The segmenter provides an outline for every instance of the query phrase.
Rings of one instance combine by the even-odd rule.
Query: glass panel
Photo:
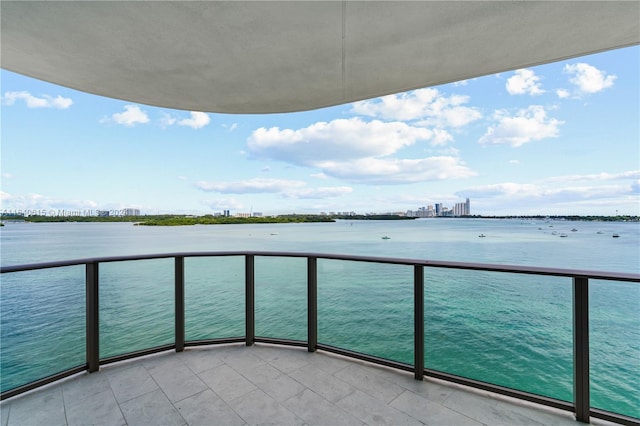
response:
[[[244,256],[226,257],[185,258],[185,337],[186,341],[235,337],[243,337],[245,333],[245,260]]]
[[[60,268],[2,274],[2,285],[0,293],[0,339],[1,344],[0,369],[2,374],[1,391],[6,391],[48,376],[82,365],[86,363],[85,330],[85,266],[73,266]]]
[[[383,358],[406,363],[413,364],[413,267],[411,266],[318,259],[318,342]]]
[[[635,283],[595,280],[591,280],[589,284],[590,338],[590,394],[592,407],[640,418],[640,343],[640,285]]]
[[[265,257],[255,256],[255,330],[256,336],[307,341],[307,258],[293,258]]]
[[[104,358],[172,343],[175,341],[174,258],[136,261],[104,263],[99,264],[100,342],[100,357]]]
[[[469,378],[573,402],[572,288],[570,279],[505,273],[425,268],[425,367]]]

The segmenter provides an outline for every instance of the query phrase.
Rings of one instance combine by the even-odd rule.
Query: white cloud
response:
[[[167,113],[163,113],[163,116],[160,120],[160,126],[164,128],[175,125],[190,127],[194,129],[198,129],[204,127],[210,123],[210,118],[208,114],[201,112],[195,112],[191,111],[190,114],[190,118],[179,119]]]
[[[347,186],[341,186],[339,187],[330,187],[308,188],[298,189],[284,192],[283,194],[285,198],[304,199],[317,199],[334,198],[351,193],[353,189]]]
[[[181,126],[185,126],[190,127],[194,129],[198,129],[204,127],[210,123],[210,118],[208,114],[203,112],[196,112],[192,111],[190,114],[190,118],[180,120],[176,123]]]
[[[244,208],[244,205],[239,201],[232,197],[228,198],[221,198],[213,200],[203,200],[202,204],[207,206],[216,211],[227,210],[240,210]]]
[[[494,114],[494,118],[497,122],[497,124],[488,128],[486,133],[479,140],[479,144],[507,144],[513,147],[518,147],[529,142],[559,136],[559,127],[563,122],[553,118],[549,118],[543,106],[537,105],[531,105],[527,109],[521,110],[514,116],[509,116],[505,110],[498,111]]]
[[[202,181],[196,182],[195,186],[199,189],[209,192],[230,193],[238,194],[251,193],[280,193],[292,188],[299,188],[305,186],[305,182],[292,180],[276,179],[269,179],[255,178],[241,181],[229,182],[210,182]]]
[[[194,185],[199,189],[210,192],[241,194],[272,193],[279,194],[285,198],[302,198],[306,199],[329,198],[337,197],[352,192],[352,188],[346,186],[309,188],[306,183],[302,181],[278,179],[267,179],[255,178],[241,181],[229,182],[210,182],[200,181]]]
[[[327,179],[329,178],[325,173],[319,172],[321,173],[314,173],[309,176],[317,179]]]
[[[333,177],[355,182],[379,184],[383,185],[390,184],[398,184],[450,179],[467,178],[477,174],[470,169],[458,158],[454,157],[441,156],[418,159],[388,159],[366,158],[349,161],[328,161],[317,164],[324,174]]]
[[[63,199],[52,197],[37,193],[21,194],[10,194],[6,192],[0,191],[3,210],[19,210],[24,211],[29,210],[40,212],[44,214],[51,214],[55,215],[59,211],[65,210],[68,211],[82,211],[88,214],[93,209],[98,208],[98,203],[91,200]]]
[[[518,69],[513,76],[508,79],[506,83],[506,89],[510,95],[528,94],[533,96],[545,93],[545,91],[541,88],[540,77],[536,76],[534,71],[527,69]]]
[[[510,182],[507,183],[493,184],[467,188],[458,192],[466,194],[471,198],[489,198],[498,196],[515,197],[521,198],[526,197],[539,196],[541,190],[539,186],[532,184],[521,184]]]
[[[134,105],[125,105],[124,107],[125,111],[120,113],[114,113],[111,117],[111,119],[103,119],[102,122],[108,122],[112,121],[119,124],[129,127],[133,127],[137,124],[144,124],[149,122],[149,118],[146,112],[142,111],[138,106]]]
[[[569,97],[570,96],[570,92],[568,90],[564,89],[557,89],[556,92],[557,96],[561,99],[564,99]]]
[[[437,157],[438,156],[444,156],[459,157],[460,155],[460,150],[454,147],[450,146],[442,148],[438,148],[437,150],[433,150]]]
[[[70,107],[73,103],[72,99],[63,97],[59,95],[56,98],[49,95],[43,95],[39,98],[34,96],[26,91],[20,91],[18,92],[6,92],[2,99],[4,105],[13,105],[18,100],[24,100],[28,108],[47,108],[66,109]]]
[[[5,172],[4,171],[1,175],[2,178],[5,179],[12,179],[14,177],[11,173]]]
[[[432,125],[438,127],[462,127],[482,117],[480,111],[476,108],[464,106],[469,100],[468,96],[457,95],[445,96],[436,89],[432,88],[426,88],[398,94],[390,95],[375,99],[362,101],[352,104],[352,113],[389,120],[397,120],[404,121],[421,120],[421,125]]]
[[[585,63],[578,63],[574,64],[567,64],[564,68],[564,72],[571,75],[569,81],[576,86],[579,94],[590,94],[599,92],[612,86],[617,76],[615,75],[609,75],[593,66]]]
[[[177,119],[166,113],[162,113],[164,114],[160,120],[160,125],[163,129],[164,128],[174,125],[177,121]]]
[[[520,201],[525,200],[534,201],[539,203],[550,204],[558,202],[569,202],[590,199],[603,199],[616,198],[622,195],[630,195],[633,191],[632,185],[569,186],[559,188],[549,187],[540,183],[532,184],[502,183],[497,184],[468,188],[459,192],[473,198],[500,198],[516,200]]]
[[[238,126],[238,123],[232,123],[231,125],[223,124],[222,123],[222,127],[226,129],[230,132],[234,131]]]
[[[460,196],[468,196],[486,209],[497,211],[509,210],[513,212],[537,214],[541,212],[545,214],[575,214],[577,210],[597,212],[596,214],[611,214],[611,205],[632,213],[638,211],[640,207],[640,171],[628,171],[619,173],[600,173],[579,175],[557,176],[543,179],[528,183],[520,183],[508,182],[470,187],[456,193]],[[513,210],[516,205],[518,210]]]
[[[634,171],[629,171],[617,173],[610,173],[604,172],[591,174],[571,175],[552,177],[542,180],[542,182],[564,182],[587,181],[600,181],[623,180],[635,180],[640,179],[640,170],[632,170]]]
[[[251,157],[283,161],[294,165],[318,168],[323,176],[344,179],[349,181],[391,184],[418,182],[451,178],[465,178],[476,174],[454,156],[442,156],[417,159],[400,159],[388,157],[419,140],[431,140],[433,144],[441,144],[451,138],[447,131],[433,131],[399,122],[363,121],[359,118],[352,118],[316,123],[308,127],[296,130],[273,128],[269,129],[261,128],[253,132],[246,144]]]
[[[433,132],[432,145],[434,146],[445,145],[449,142],[453,141],[453,137],[450,133],[445,130],[441,129],[434,129]]]
[[[376,120],[369,122],[365,122],[358,118],[338,119],[329,122],[319,122],[298,130],[273,128],[260,128],[254,131],[248,139],[247,146],[250,156],[254,158],[277,160],[297,165],[313,166],[323,161],[340,160],[345,161],[365,157],[390,155],[402,148],[413,144],[419,140],[430,140],[433,136],[433,132],[424,128],[413,127],[405,123],[397,122],[384,122]]]
[[[515,159],[513,160],[509,160],[509,164],[519,164],[520,162],[521,161]]]

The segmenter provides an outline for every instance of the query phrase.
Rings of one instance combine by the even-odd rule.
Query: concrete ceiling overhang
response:
[[[225,113],[274,113],[315,109],[540,64],[640,43],[640,1],[374,1],[279,1],[2,1],[0,5],[1,23],[1,64],[4,69],[89,93],[140,103],[177,109]]]

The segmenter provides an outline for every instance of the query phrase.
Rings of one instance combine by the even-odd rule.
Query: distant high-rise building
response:
[[[125,209],[123,209],[123,215],[126,216],[138,216],[140,215],[140,211],[139,209],[127,208]]]
[[[467,196],[465,204],[465,215],[470,215],[470,200]]]
[[[436,216],[441,216],[443,212],[443,208],[441,203],[436,203],[435,206],[435,212]]]
[[[460,216],[464,215],[465,203],[457,203],[454,205],[453,212],[453,216]]]

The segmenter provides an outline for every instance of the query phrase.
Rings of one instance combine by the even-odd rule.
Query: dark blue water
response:
[[[201,226],[161,228],[99,223],[9,224],[1,229],[2,265],[102,256],[185,251],[266,250],[357,254],[377,256],[510,264],[640,273],[640,223],[538,222],[512,220],[444,219],[394,222],[349,222],[306,224]],[[425,363],[427,367],[570,401],[573,397],[571,280],[562,278],[432,269],[425,268]],[[3,275],[0,290],[1,372],[3,390],[84,363],[84,268],[68,268]],[[412,267],[327,260],[318,260],[318,341],[413,364],[413,271]],[[102,264],[100,268],[100,356],[104,357],[173,342],[173,263],[172,259]],[[640,284],[594,281],[590,283],[591,405],[640,418]],[[186,340],[244,336],[244,259],[240,257],[186,259]],[[256,335],[306,340],[306,259],[258,257],[256,261]]]

